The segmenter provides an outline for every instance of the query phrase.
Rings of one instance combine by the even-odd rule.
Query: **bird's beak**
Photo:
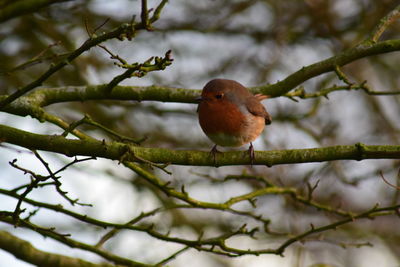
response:
[[[200,102],[205,99],[201,96],[199,96],[195,98],[196,103],[197,102]]]

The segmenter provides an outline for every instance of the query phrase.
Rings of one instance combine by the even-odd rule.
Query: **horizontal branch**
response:
[[[53,104],[58,103],[76,101],[103,100],[121,100],[152,101],[168,102],[187,103],[197,103],[196,98],[201,94],[201,90],[180,88],[158,86],[154,85],[148,86],[115,86],[112,91],[108,93],[106,89],[107,84],[103,84],[101,85],[93,85],[77,87],[70,87],[48,88],[40,89],[36,91],[31,95],[27,96],[34,104],[42,107]]]
[[[173,150],[162,148],[149,148],[134,146],[119,142],[107,142],[94,139],[77,140],[75,139],[68,139],[60,135],[44,135],[36,134],[17,129],[4,125],[0,125],[0,141],[24,147],[30,149],[41,150],[63,154],[67,156],[90,156],[106,158],[121,161],[164,163],[179,165],[210,166],[214,165],[213,158],[208,151]],[[261,165],[272,166],[282,164],[287,164],[317,162],[340,160],[388,159],[400,159],[400,146],[396,145],[366,145],[358,143],[354,145],[333,146],[329,147],[305,149],[274,150],[272,151],[256,151],[253,165]],[[218,153],[216,159],[216,165],[221,166],[250,164],[250,160],[247,149],[246,151],[237,151]]]
[[[0,249],[1,249],[10,253],[16,257],[28,263],[39,266],[76,267],[109,267],[116,266],[113,264],[104,263],[98,264],[93,263],[80,259],[71,257],[58,254],[50,253],[37,249],[28,242],[17,237],[5,231],[0,231]]]
[[[76,101],[103,100],[126,100],[149,101],[174,102],[183,103],[196,103],[196,99],[202,91],[194,89],[178,88],[159,86],[154,85],[150,86],[116,86],[110,93],[107,89],[107,84],[95,85],[71,87],[45,88],[39,89],[25,97],[21,97],[19,104],[9,105],[5,111],[20,115],[30,115],[25,111],[20,110],[28,108],[26,104],[42,107],[57,103]],[[268,95],[275,96],[279,96],[284,95],[300,84],[308,80],[321,74],[335,70],[338,66],[342,66],[364,57],[386,53],[400,50],[400,40],[390,40],[377,43],[364,43],[325,60],[303,67],[278,83],[249,88],[255,93],[261,92]],[[0,97],[0,106],[5,103],[8,103],[9,96],[4,95]],[[116,35],[120,34],[125,29],[120,27],[112,33]],[[373,95],[380,95],[379,92],[374,92]],[[61,65],[65,64],[65,62],[60,62]],[[103,39],[109,39],[109,36]],[[399,92],[393,92],[394,95]],[[15,100],[17,96],[12,97]],[[35,86],[39,86],[41,82]],[[88,46],[83,49],[88,49]]]
[[[11,114],[22,116],[31,116],[41,121],[49,121],[54,120],[41,108],[53,104],[67,102],[78,102],[96,100],[122,100],[129,101],[133,100],[142,101],[148,100],[153,101],[187,103],[196,103],[196,98],[201,94],[200,90],[187,89],[167,87],[155,86],[142,87],[140,86],[115,86],[111,92],[107,91],[108,84],[96,85],[70,87],[46,88],[39,89],[27,95],[20,97],[5,107],[4,111]],[[0,96],[0,102],[8,97],[6,96]]]
[[[322,96],[327,98],[329,94],[333,92],[340,91],[348,91],[361,90],[365,92],[366,94],[371,95],[382,96],[387,95],[385,96],[394,95],[400,95],[400,91],[375,91],[368,88],[365,84],[366,83],[361,83],[361,84],[337,86],[337,85],[331,86],[333,87],[324,88],[312,93],[307,93],[304,88],[305,87],[301,86],[298,88],[284,95],[289,98],[293,99],[293,97],[298,97],[302,99],[321,97]]]

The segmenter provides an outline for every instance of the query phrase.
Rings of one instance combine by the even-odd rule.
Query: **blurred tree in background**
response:
[[[251,0],[159,1],[0,0],[0,154],[0,249],[0,266],[103,266],[145,266],[150,265],[193,266],[378,266],[393,266],[400,261],[399,196],[400,70],[400,7],[395,0],[309,0],[299,1]],[[227,149],[217,156],[216,168],[209,153],[212,145],[198,126],[195,99],[206,82],[217,77],[237,80],[255,92],[271,95],[265,103],[274,120],[255,143],[256,159],[251,167],[245,149]]]

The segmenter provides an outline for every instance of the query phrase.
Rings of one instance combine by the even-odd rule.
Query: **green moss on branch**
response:
[[[31,133],[0,124],[0,141],[24,147],[28,149],[43,150],[63,154],[67,156],[90,156],[106,158],[114,160],[140,162],[144,160],[156,163],[167,163],[177,165],[213,166],[213,160],[208,151],[173,150],[161,148],[148,148],[135,146],[117,142],[105,142],[93,139],[78,140],[65,138],[59,135],[43,135]],[[372,145],[354,144],[356,145],[333,146],[329,147],[305,149],[297,149],[266,151],[256,151],[255,156],[254,165],[264,165],[271,166],[283,164],[288,164],[331,161],[336,160],[392,159],[400,159],[400,146],[393,145]],[[216,161],[217,166],[240,165],[251,164],[247,151],[231,151],[233,152],[218,153]]]

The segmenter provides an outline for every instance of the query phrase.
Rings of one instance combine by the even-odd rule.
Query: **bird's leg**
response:
[[[217,145],[216,143],[212,148],[210,152],[212,154],[214,165],[216,165],[216,153],[221,153],[219,150],[218,152]]]
[[[255,157],[255,154],[253,146],[251,142],[250,141],[250,145],[248,151],[250,158],[251,165],[253,165]]]

